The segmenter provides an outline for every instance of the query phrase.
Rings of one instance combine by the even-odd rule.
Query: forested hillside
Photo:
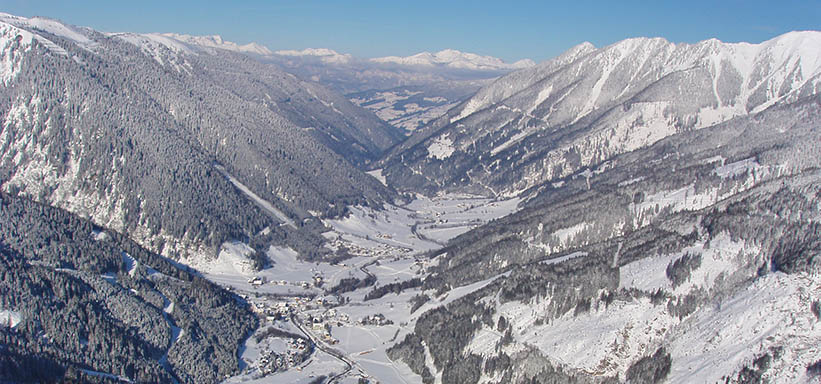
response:
[[[747,379],[801,381],[813,376],[817,347],[804,348],[819,339],[814,326],[821,287],[816,278],[820,263],[821,176],[818,157],[821,98],[813,96],[787,106],[773,107],[753,117],[736,119],[714,127],[672,136],[649,147],[619,156],[602,165],[541,186],[522,210],[456,238],[440,251],[441,261],[423,284],[436,293],[486,279],[492,282],[469,296],[420,316],[413,334],[391,349],[391,356],[405,361],[428,381],[439,371],[444,382],[475,382],[485,377],[510,382],[605,382],[609,380],[647,382],[724,381],[743,382]],[[418,360],[429,351],[434,365]]]
[[[68,212],[2,193],[0,197],[0,297],[0,368],[0,381],[27,382],[93,381],[110,382],[114,378],[139,382],[172,382],[193,383],[216,382],[238,371],[237,350],[250,331],[256,327],[256,319],[238,298],[198,276],[193,272],[141,247],[118,233],[101,228]]]
[[[0,115],[3,119],[0,137],[0,181],[6,192],[19,193],[92,219],[96,223],[127,233],[144,246],[171,257],[207,257],[228,239],[249,239],[267,227],[294,220],[300,223],[311,215],[334,216],[343,213],[348,204],[374,204],[393,199],[393,192],[351,164],[364,164],[392,144],[398,137],[394,130],[369,113],[317,85],[303,83],[269,65],[257,63],[240,54],[215,48],[199,48],[140,35],[105,35],[86,28],[70,27],[49,19],[32,20],[5,15],[2,21],[3,86],[0,97]],[[259,200],[268,202],[276,214],[259,208]]]

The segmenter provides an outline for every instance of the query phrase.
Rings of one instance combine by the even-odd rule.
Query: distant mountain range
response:
[[[410,56],[404,57],[392,56],[369,59],[373,62],[386,64],[389,63],[410,66],[441,66],[458,69],[480,70],[491,71],[500,71],[522,69],[534,66],[536,64],[532,60],[524,59],[511,64],[508,64],[497,58],[489,56],[482,56],[471,53],[465,53],[457,50],[447,49],[434,53],[424,52]]]
[[[372,63],[391,64],[403,66],[440,67],[480,71],[506,71],[526,68],[536,65],[532,60],[524,59],[511,64],[505,63],[500,59],[489,56],[483,56],[471,53],[467,53],[452,49],[447,49],[435,53],[425,52],[405,57],[393,56],[363,59]],[[282,56],[307,57],[314,57],[326,63],[336,63],[340,64],[349,63],[356,59],[350,54],[341,54],[333,50],[325,48],[309,48],[302,50],[281,50],[273,53]]]
[[[531,60],[522,60],[512,64],[508,64],[497,58],[452,50],[445,50],[435,53],[425,52],[406,57],[358,58],[329,49],[314,49],[277,51],[272,55],[264,55],[264,60],[273,62],[307,80],[318,82],[347,95],[351,101],[376,113],[379,117],[408,134],[449,110],[497,77],[515,70],[535,65]]]

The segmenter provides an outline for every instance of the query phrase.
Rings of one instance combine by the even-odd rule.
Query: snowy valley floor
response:
[[[244,366],[242,375],[226,380],[231,383],[306,383],[322,376],[343,383],[355,383],[362,377],[389,383],[421,383],[421,378],[401,362],[393,362],[387,356],[385,350],[412,330],[418,316],[427,310],[453,301],[489,283],[492,279],[461,287],[428,302],[411,314],[410,299],[421,292],[419,288],[407,289],[400,294],[390,293],[378,299],[365,301],[365,295],[375,287],[423,277],[430,266],[439,261],[421,258],[422,253],[440,248],[450,239],[490,220],[504,216],[516,210],[519,199],[499,201],[465,195],[449,195],[431,199],[421,197],[404,206],[388,206],[379,211],[353,206],[350,215],[344,219],[324,221],[331,231],[325,233],[329,247],[346,247],[354,257],[338,264],[304,262],[291,248],[272,247],[266,252],[274,265],[261,271],[253,271],[248,256],[254,251],[242,242],[225,243],[215,262],[195,266],[210,279],[236,292],[249,301],[261,317],[261,326],[240,351]],[[325,296],[325,290],[348,278],[364,279],[369,275],[376,277],[376,284],[342,294],[342,303],[335,296]],[[270,327],[311,339],[318,347],[308,355],[305,346],[282,334],[270,336]]]

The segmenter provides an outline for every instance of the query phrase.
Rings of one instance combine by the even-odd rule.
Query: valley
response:
[[[309,382],[316,377],[325,376],[332,382],[355,382],[359,377],[375,379],[381,382],[418,383],[422,380],[402,363],[390,361],[385,351],[396,340],[403,337],[421,313],[437,306],[445,305],[478,288],[482,283],[461,288],[440,297],[434,298],[412,311],[411,298],[421,293],[418,286],[372,299],[366,297],[374,288],[407,282],[426,276],[429,265],[439,260],[426,258],[426,253],[437,250],[449,239],[487,222],[513,212],[519,201],[515,199],[498,201],[485,198],[461,195],[446,195],[432,198],[420,197],[402,206],[389,206],[382,210],[356,209],[346,219],[325,221],[332,230],[323,235],[330,240],[327,247],[345,247],[354,257],[335,264],[301,262],[294,250],[271,247],[267,254],[273,265],[260,271],[254,271],[246,255],[253,250],[243,243],[225,243],[217,259],[212,264],[197,266],[208,278],[245,298],[260,317],[261,324],[256,334],[252,335],[240,356],[248,368],[244,373],[228,382]],[[282,371],[265,374],[265,362],[270,360],[271,352],[281,356],[289,356],[299,350],[299,345],[279,342],[279,349],[265,349],[265,343],[279,338],[256,339],[257,335],[269,333],[269,326],[279,330],[303,335],[314,343],[316,348],[307,361],[285,367]],[[372,280],[368,285],[349,292],[333,292],[345,279]]]
[[[524,384],[571,383],[786,383],[819,381],[821,372],[821,31],[791,31],[750,43],[703,40],[682,43],[659,38],[628,38],[597,47],[586,41],[538,64],[528,59],[508,63],[496,57],[453,50],[364,58],[326,48],[272,50],[263,45],[178,33],[104,32],[51,19],[0,14],[0,382],[52,382]]]

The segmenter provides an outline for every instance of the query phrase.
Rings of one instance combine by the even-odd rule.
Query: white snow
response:
[[[254,42],[242,45],[229,41],[223,40],[221,36],[217,35],[205,36],[195,36],[183,34],[163,33],[162,36],[194,46],[206,48],[213,48],[245,53],[250,53],[262,55],[269,55],[273,53],[266,47]]]
[[[526,128],[512,136],[505,142],[493,148],[490,152],[491,156],[494,156],[516,143],[522,139],[536,132],[539,129],[534,127],[535,128]],[[503,124],[500,128],[505,126],[512,122],[515,119],[510,119]]]
[[[487,106],[488,100],[480,99],[474,96],[470,99],[457,116],[451,118],[450,122],[451,124],[457,121],[461,120],[479,110],[479,109]]]
[[[612,72],[625,57],[624,53],[619,50],[612,50],[612,54],[617,54],[617,58],[605,61],[605,65],[601,70],[602,72],[596,82],[593,86],[584,105],[573,122],[577,121],[588,114],[596,107],[602,88]]]
[[[104,372],[94,371],[86,369],[78,369],[85,374],[91,376],[102,378],[110,380],[117,382],[124,382],[129,383],[133,382],[129,378]]]
[[[380,181],[383,185],[387,186],[386,179],[382,172],[382,169],[376,169],[371,171],[365,172]]]
[[[667,340],[672,359],[672,370],[668,379],[670,383],[715,382],[728,372],[736,371],[770,348],[778,346],[784,347],[782,358],[776,360],[765,376],[765,382],[783,383],[808,382],[806,367],[817,360],[821,349],[821,328],[816,317],[810,312],[810,302],[821,295],[821,284],[816,277],[801,273],[790,275],[777,272],[756,280],[751,286],[717,306],[705,308],[686,320],[675,333],[671,333]]]
[[[733,106],[721,106],[716,108],[708,107],[701,108],[696,115],[697,121],[695,128],[696,129],[713,126],[737,116],[741,116],[747,113],[742,104],[737,104]]]
[[[308,48],[301,50],[279,50],[274,52],[275,54],[283,56],[293,56],[298,57],[303,56],[316,57],[327,63],[331,63],[342,64],[347,63],[353,60],[353,56],[349,54],[342,54],[331,49],[323,48]]]
[[[180,73],[190,73],[190,65],[181,56],[188,54],[196,54],[195,50],[184,43],[167,36],[155,33],[142,34],[128,33],[115,33],[110,35],[130,43],[138,47],[147,56],[152,58],[161,65],[169,65]]]
[[[573,252],[564,256],[559,257],[545,260],[541,261],[540,264],[550,265],[551,264],[556,264],[560,263],[579,257],[583,257],[588,255],[588,252],[576,251],[578,252]]]
[[[566,245],[572,241],[574,237],[584,230],[589,226],[587,223],[583,222],[572,226],[555,231],[552,235],[558,238],[560,243]]]
[[[19,49],[26,51],[30,48],[31,42],[34,38],[33,34],[6,23],[0,22],[0,79],[5,87],[16,77],[19,72],[19,66],[22,60],[22,56]],[[19,43],[20,47],[16,49],[16,53],[12,55],[11,52],[13,44],[17,44],[18,35],[20,38]]]
[[[156,52],[156,47],[164,47],[175,53],[195,54],[192,49],[182,42],[165,35],[156,33],[139,34],[129,33],[115,33],[111,35],[124,40],[125,40],[141,48],[146,51]],[[162,62],[161,57],[154,57],[161,62]]]
[[[185,59],[184,55],[195,55],[201,52],[212,52],[218,49],[250,54],[268,55],[272,52],[265,47],[256,43],[251,43],[244,45],[240,45],[233,42],[223,40],[219,35],[208,36],[196,36],[168,33],[147,33],[143,34],[131,33],[110,33],[109,35],[123,40],[139,47],[144,54],[152,58],[161,65],[169,65],[180,73],[190,73],[191,64]]]
[[[392,90],[382,91],[351,99],[353,103],[372,111],[381,119],[396,127],[403,129],[408,133],[445,114],[448,110],[457,105],[456,102],[448,103],[446,98],[440,96],[432,97],[423,97],[424,101],[434,104],[425,106],[410,102],[403,102],[421,93],[421,91],[403,90]]]
[[[214,167],[227,178],[230,182],[255,203],[273,216],[279,219],[284,224],[296,229],[296,227],[293,220],[291,219],[280,210],[275,207],[269,202],[263,199],[257,195],[232,175],[227,172],[224,167],[218,165]]]
[[[14,328],[24,319],[21,313],[17,311],[6,309],[0,309],[0,327],[7,327]]]
[[[395,64],[409,66],[417,66],[434,67],[438,66],[461,69],[479,70],[504,71],[526,68],[535,65],[534,61],[527,59],[523,59],[512,64],[508,64],[497,58],[489,56],[482,56],[475,54],[462,52],[451,49],[447,49],[434,53],[424,52],[405,57],[391,56],[370,59],[370,61],[377,63],[390,64]]]
[[[495,330],[484,327],[479,330],[469,344],[465,349],[466,352],[483,356],[495,356],[497,352],[495,347],[502,338],[502,334]]]
[[[678,295],[684,295],[698,288],[709,289],[713,287],[717,279],[721,276],[728,276],[737,271],[743,271],[745,267],[749,267],[749,260],[755,260],[760,251],[758,246],[732,240],[728,234],[721,233],[714,237],[708,246],[702,241],[683,249],[679,252],[663,255],[654,255],[620,267],[620,288],[634,288],[648,292],[653,292],[660,288]],[[692,271],[689,280],[674,289],[672,284],[666,276],[666,266],[688,253],[701,255],[701,262],[700,267]]]
[[[264,294],[286,294],[296,295],[309,293],[315,294],[321,291],[313,287],[313,280],[315,276],[322,276],[329,287],[337,284],[340,279],[348,277],[350,273],[360,274],[355,266],[357,262],[361,263],[363,259],[353,259],[348,261],[348,265],[333,265],[326,263],[312,263],[298,259],[298,253],[291,248],[276,246],[270,246],[266,253],[267,257],[273,264],[269,267],[256,272],[253,268],[249,257],[254,250],[244,243],[235,241],[223,244],[217,260],[208,261],[192,261],[187,263],[202,272],[211,280],[236,289]],[[257,277],[263,279],[264,283],[259,286],[252,285],[251,280]],[[308,288],[303,287],[303,283],[308,283]]]
[[[553,87],[552,83],[546,87],[539,91],[536,99],[533,103],[531,107],[528,112],[528,114],[532,114],[539,106],[542,103],[549,98],[552,93]]]
[[[333,328],[332,336],[341,341],[336,347],[346,353],[348,357],[354,360],[367,370],[368,374],[380,381],[386,383],[421,383],[421,377],[412,372],[405,364],[396,364],[388,358],[385,351],[391,343],[389,342],[395,332],[395,327],[347,326]]]
[[[691,185],[672,191],[662,191],[646,196],[644,201],[636,206],[636,211],[641,212],[653,210],[658,204],[659,210],[669,206],[673,212],[685,210],[696,210],[704,208],[714,203],[718,198],[716,189],[707,189],[696,194],[695,187]]]
[[[196,266],[202,272],[208,274],[215,274],[250,277],[255,273],[251,263],[250,258],[256,251],[246,244],[236,241],[223,243],[216,258],[213,262],[203,263]]]
[[[7,38],[15,39],[17,35],[22,36],[22,43],[25,51],[33,38],[40,43],[47,47],[49,51],[62,56],[67,56],[66,50],[52,41],[37,33],[39,31],[44,31],[71,40],[82,48],[87,49],[96,44],[83,34],[72,27],[67,26],[54,20],[36,17],[31,19],[2,13],[0,13],[0,36],[5,36],[0,38],[0,52],[5,51],[8,47],[4,40]],[[13,31],[6,30],[6,27],[14,27]],[[4,61],[10,59],[4,57]]]
[[[535,346],[557,363],[597,375],[622,375],[634,360],[652,354],[660,345],[666,345],[672,355],[673,367],[671,382],[715,382],[723,375],[733,372],[770,346],[787,345],[801,353],[817,351],[821,334],[821,328],[813,325],[816,320],[810,312],[810,298],[817,297],[821,284],[808,275],[773,273],[757,280],[752,286],[715,305],[706,305],[683,321],[668,312],[667,304],[653,305],[649,298],[633,299],[618,299],[608,306],[594,299],[590,311],[575,315],[572,310],[556,319],[544,319],[542,315],[551,303],[551,298],[535,298],[527,303],[511,302],[500,305],[497,312],[512,321],[514,338],[520,343]],[[716,287],[719,281],[743,281],[754,276],[760,261],[760,249],[756,246],[734,241],[725,232],[714,237],[708,247],[703,241],[672,254],[651,256],[620,267],[620,289],[635,288],[649,293],[662,289],[680,298],[698,289],[709,291]],[[668,264],[687,253],[701,253],[701,265],[692,272],[688,281],[674,289],[664,273]],[[791,382],[803,375],[812,357],[806,357],[796,361],[791,357],[777,363],[788,366],[788,371],[772,370],[778,381]],[[472,351],[482,351],[483,345],[471,344]],[[480,332],[480,338],[494,340],[494,336]],[[540,317],[545,324],[535,325]]]
[[[557,363],[597,375],[613,375],[624,372],[633,358],[654,353],[657,343],[663,339],[665,333],[659,330],[675,325],[676,321],[667,314],[665,305],[653,306],[648,299],[626,302],[617,300],[606,309],[601,305],[594,304],[590,311],[575,316],[572,310],[555,320],[546,320],[542,326],[534,324],[549,303],[549,298],[530,303],[512,302],[499,306],[499,314],[508,319],[514,330],[513,335],[518,342],[535,346]]]
[[[666,269],[669,264],[683,255],[679,253],[662,255],[653,255],[622,266],[619,271],[620,272],[619,289],[628,289],[633,288],[648,292],[653,292],[658,289],[671,289],[672,285],[666,274]]]
[[[453,141],[447,137],[440,136],[435,139],[427,148],[428,156],[434,158],[441,160],[445,160],[451,156],[455,150],[453,146]]]
[[[355,207],[349,208],[350,214],[344,218],[333,220],[322,220],[325,224],[331,227],[344,239],[364,248],[378,248],[382,244],[392,247],[411,251],[415,250],[422,251],[438,248],[437,244],[420,238],[411,230],[416,221],[411,216],[412,212],[401,208],[386,206],[386,209],[379,211],[364,207]]]
[[[69,39],[82,46],[86,46],[94,43],[81,32],[72,27],[63,24],[55,20],[39,17],[27,18],[4,13],[0,13],[0,21],[23,28],[29,29],[33,28],[45,31],[54,35]]]

